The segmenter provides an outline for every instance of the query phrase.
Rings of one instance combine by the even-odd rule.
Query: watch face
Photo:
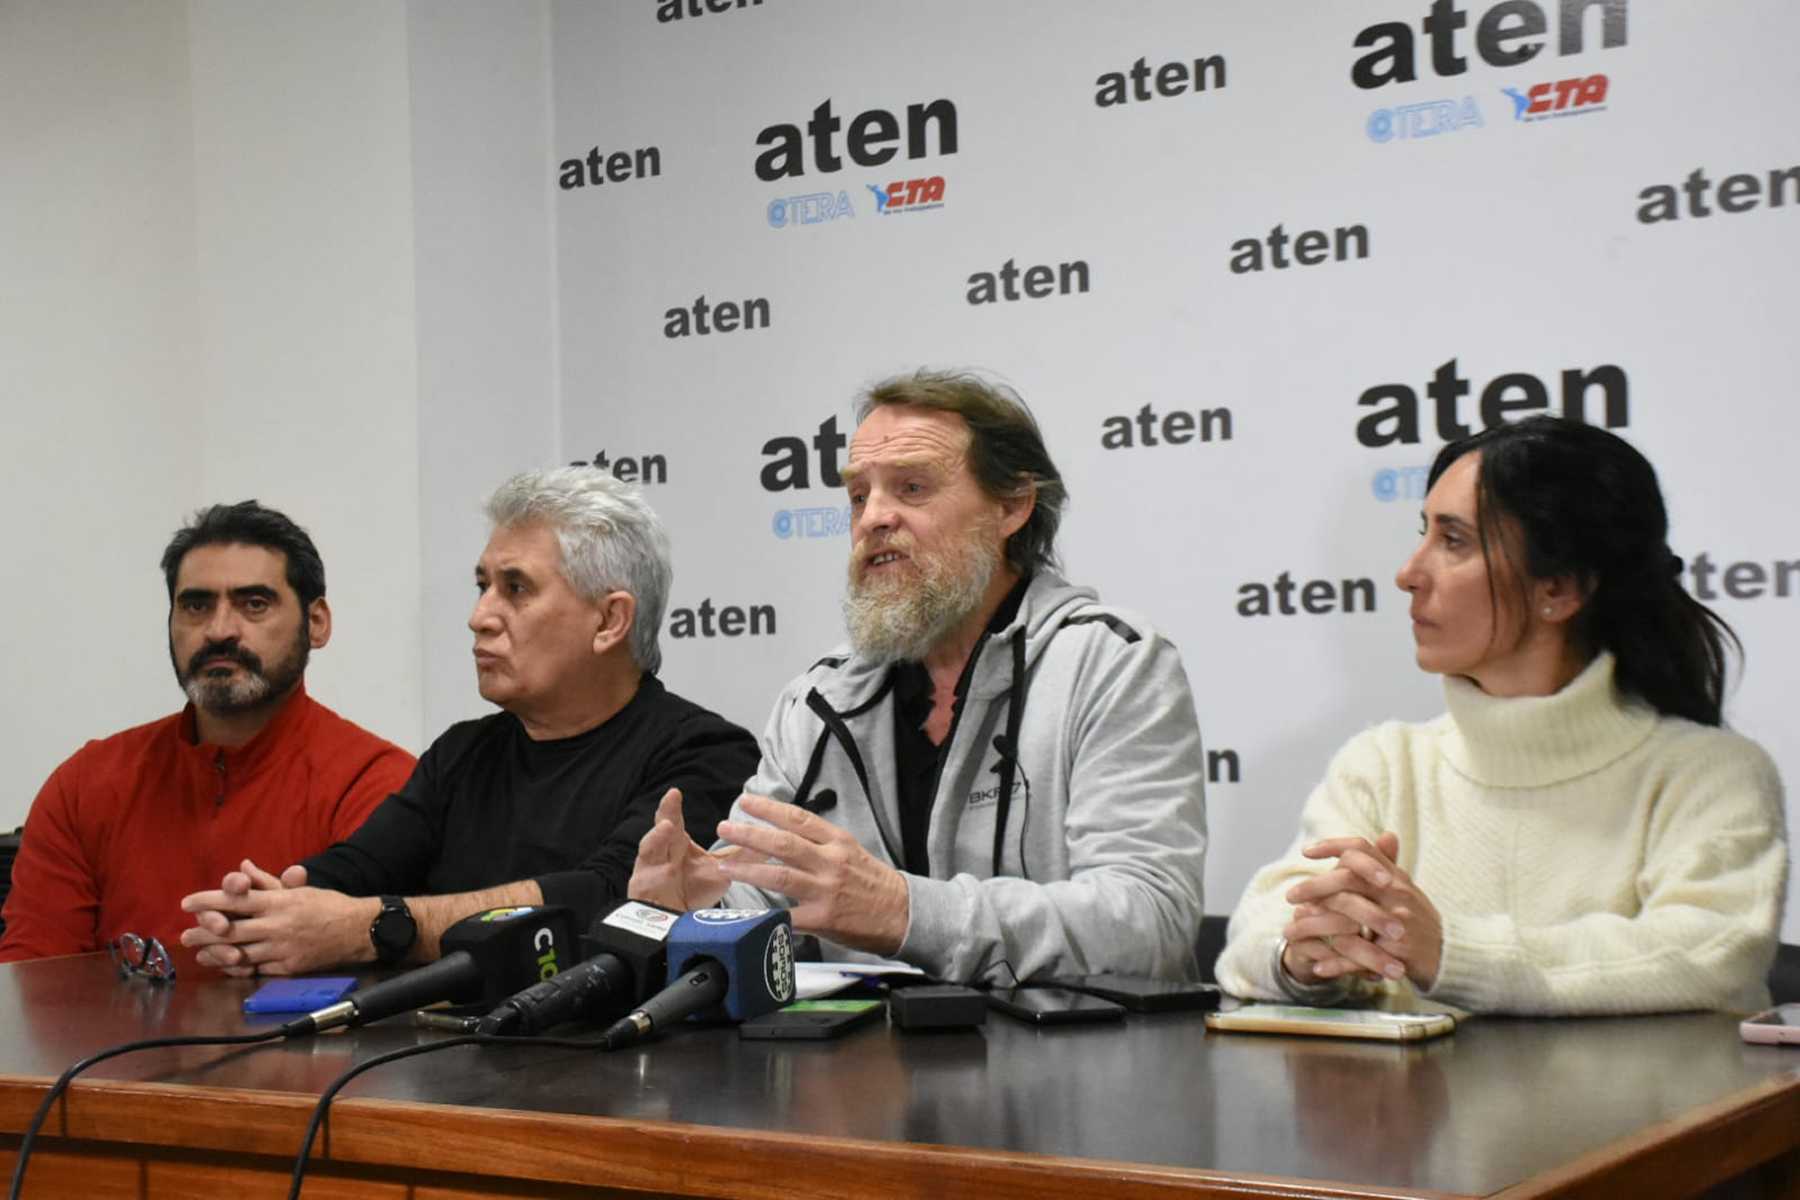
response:
[[[385,965],[395,963],[409,950],[416,938],[416,923],[401,898],[384,897],[382,910],[371,927],[370,935],[379,961]]]

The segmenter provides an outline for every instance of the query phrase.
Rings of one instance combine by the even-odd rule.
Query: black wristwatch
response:
[[[403,898],[396,896],[381,896],[382,909],[370,927],[370,939],[374,948],[377,962],[384,966],[391,966],[400,962],[415,943],[417,936],[417,924]]]

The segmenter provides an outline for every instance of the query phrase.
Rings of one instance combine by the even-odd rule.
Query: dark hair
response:
[[[972,473],[985,493],[995,499],[1013,499],[1025,493],[1035,484],[1036,494],[1033,510],[1025,525],[1007,540],[1006,561],[1021,573],[1057,566],[1054,540],[1067,499],[1067,489],[1046,448],[1037,422],[1021,398],[1010,388],[984,380],[970,371],[924,370],[886,380],[869,389],[856,414],[859,422],[877,407],[907,405],[961,416],[971,434],[968,455]]]
[[[238,544],[258,546],[285,554],[287,584],[295,591],[303,611],[326,594],[324,566],[318,552],[308,533],[280,512],[260,505],[253,499],[230,505],[216,504],[196,512],[188,524],[175,533],[160,560],[172,604],[179,567],[187,553],[200,546],[216,544]]]
[[[1728,643],[1742,656],[1742,643],[1724,620],[1690,596],[1682,585],[1683,562],[1666,545],[1668,518],[1655,470],[1639,451],[1613,433],[1579,421],[1538,415],[1512,424],[1503,424],[1443,447],[1430,468],[1428,487],[1464,454],[1479,453],[1476,518],[1493,588],[1494,546],[1515,571],[1522,594],[1533,580],[1573,577],[1585,600],[1571,627],[1571,637],[1587,652],[1610,651],[1616,659],[1615,680],[1620,689],[1664,713],[1715,727],[1721,723]],[[1524,564],[1512,563],[1512,545],[1522,546]]]

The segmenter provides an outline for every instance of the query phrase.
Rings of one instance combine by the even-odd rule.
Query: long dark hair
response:
[[[1690,596],[1682,584],[1683,563],[1667,546],[1668,515],[1654,469],[1644,456],[1616,434],[1582,422],[1538,415],[1512,424],[1503,424],[1443,447],[1430,468],[1428,487],[1464,454],[1478,453],[1477,513],[1483,552],[1491,567],[1497,556],[1511,564],[1523,595],[1532,579],[1574,577],[1586,598],[1569,631],[1579,647],[1589,652],[1610,651],[1616,659],[1615,680],[1620,689],[1666,714],[1713,726],[1721,724],[1728,644],[1742,657],[1742,644],[1725,620]],[[1522,548],[1524,563],[1511,563],[1514,545]]]

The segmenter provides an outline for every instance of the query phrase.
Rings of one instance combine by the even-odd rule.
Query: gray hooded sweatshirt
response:
[[[942,979],[1007,983],[1034,977],[1114,973],[1182,980],[1198,978],[1193,946],[1203,913],[1204,761],[1191,692],[1175,647],[1138,616],[1099,604],[1093,592],[1041,571],[1031,581],[1013,622],[981,641],[948,738],[926,838],[931,878],[907,873],[911,922],[897,956]],[[892,670],[841,648],[784,688],[763,734],[761,763],[745,791],[801,805],[848,831],[873,855],[899,870],[902,857],[895,756]],[[787,898],[739,883],[731,886],[722,903],[747,908],[787,904]],[[828,942],[826,958],[855,960],[869,957]],[[731,820],[753,821],[737,806]]]

